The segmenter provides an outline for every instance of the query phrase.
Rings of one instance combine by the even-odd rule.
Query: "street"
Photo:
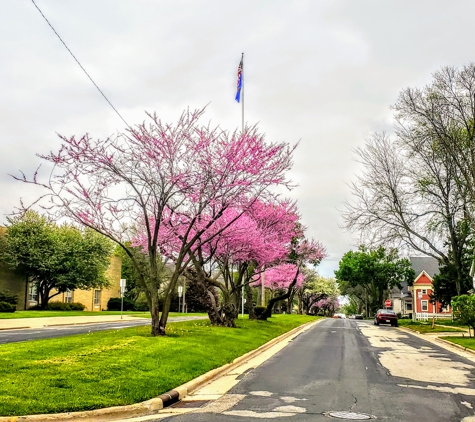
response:
[[[20,329],[15,329],[0,331],[0,344],[37,340],[44,339],[61,337],[78,334],[83,334],[91,332],[110,330],[114,330],[138,326],[150,325],[151,320],[147,318],[136,318],[136,320],[130,321],[105,322],[91,323],[80,325],[69,325],[49,326],[40,328]],[[204,316],[184,316],[182,317],[170,317],[168,323],[183,321],[208,318]]]
[[[297,337],[287,346],[256,368],[251,368],[235,378],[231,389],[219,397],[210,395],[207,400],[204,390],[188,397],[174,409],[163,409],[159,415],[142,419],[178,422],[272,420],[289,417],[292,421],[362,420],[374,419],[397,422],[421,422],[473,420],[475,401],[474,359],[463,357],[451,351],[390,326],[373,326],[370,321],[327,319]],[[190,411],[194,407],[191,413],[170,413]]]

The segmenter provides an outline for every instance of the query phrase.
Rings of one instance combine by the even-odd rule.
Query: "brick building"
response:
[[[85,310],[92,311],[97,311],[106,310],[108,301],[112,297],[120,297],[120,287],[121,269],[122,261],[120,257],[112,256],[110,259],[110,264],[106,273],[111,283],[110,287],[101,289],[77,290],[69,292],[61,293],[51,299],[52,301],[69,302],[78,302],[85,305]],[[0,263],[0,291],[7,291],[18,296],[19,300],[17,306],[17,310],[24,310],[29,308],[38,304],[38,295],[34,283],[30,283],[25,276],[15,270],[13,270],[4,264]],[[0,226],[0,236],[5,233],[5,228]]]

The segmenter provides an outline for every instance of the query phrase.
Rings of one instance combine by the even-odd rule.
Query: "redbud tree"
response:
[[[265,266],[272,265],[286,258],[292,240],[296,233],[298,216],[295,204],[286,200],[264,202],[260,200],[253,204],[236,220],[235,216],[241,212],[234,208],[227,210],[217,223],[214,229],[219,232],[211,241],[190,251],[194,269],[190,278],[192,282],[199,283],[207,290],[209,299],[209,308],[208,312],[211,322],[216,325],[234,326],[234,320],[237,318],[242,289],[245,288],[250,304],[252,300],[252,293],[249,286],[255,273],[263,270]],[[219,289],[221,301],[217,304],[212,289]],[[235,220],[232,224],[228,224],[228,220]],[[222,229],[223,224],[226,228]]]
[[[286,260],[281,262],[277,265],[269,268],[264,272],[264,277],[260,276],[254,284],[256,286],[264,283],[266,287],[279,290],[281,293],[273,297],[268,303],[265,311],[260,315],[260,319],[268,319],[272,314],[272,309],[277,302],[291,298],[294,296],[297,290],[302,284],[304,277],[303,270],[309,265],[317,266],[326,255],[326,251],[321,243],[312,239],[308,240],[303,235],[302,231],[299,237],[293,239],[290,246]]]
[[[138,275],[138,282],[146,295],[152,318],[152,335],[165,335],[172,293],[180,276],[190,263],[190,250],[209,242],[220,233],[213,228],[226,210],[233,207],[239,210],[236,216],[221,227],[221,231],[239,218],[241,214],[260,198],[270,197],[269,188],[277,186],[291,186],[285,174],[291,168],[293,148],[285,143],[267,143],[256,127],[248,128],[243,132],[229,132],[217,127],[199,124],[199,119],[205,113],[204,109],[191,112],[185,111],[174,125],[161,122],[156,114],[148,114],[148,123],[143,123],[108,138],[95,140],[87,134],[79,138],[60,136],[62,142],[59,151],[39,156],[53,166],[50,176],[43,181],[37,171],[31,180],[24,175],[17,179],[43,187],[45,191],[36,202],[58,217],[65,217],[97,231],[117,243],[131,259]],[[174,242],[172,273],[166,281],[161,270],[162,256],[160,248],[167,242]],[[135,256],[133,248],[126,242],[141,233],[147,260],[146,268]],[[166,285],[163,309],[159,312],[158,289]],[[168,227],[161,231],[162,224]]]

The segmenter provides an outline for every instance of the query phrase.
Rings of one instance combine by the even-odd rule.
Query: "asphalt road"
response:
[[[184,422],[219,422],[288,419],[292,421],[367,420],[375,419],[390,422],[457,422],[474,415],[475,401],[475,367],[473,362],[438,346],[389,326],[374,326],[366,321],[342,320],[325,320],[299,336],[285,348],[261,365],[247,373],[243,379],[224,396],[206,404],[192,413],[157,419],[161,421]],[[350,412],[345,415],[336,413],[332,416],[327,412]]]
[[[0,331],[0,344],[38,340],[42,339],[55,338],[78,334],[109,330],[114,330],[145,325],[150,325],[151,320],[146,318],[137,318],[137,320],[131,321],[105,322],[80,325],[69,325],[51,326],[42,328],[22,329],[16,329]],[[170,317],[168,322],[175,322],[198,319],[205,319],[208,317],[198,316],[192,316],[188,317]]]

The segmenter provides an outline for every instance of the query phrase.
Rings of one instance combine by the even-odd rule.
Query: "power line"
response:
[[[94,81],[71,51],[63,40],[51,24],[37,5],[34,0],[31,0],[34,5],[48,24],[65,47],[77,63],[87,76],[97,89],[112,108],[122,120],[128,128],[131,128],[121,115]]]

